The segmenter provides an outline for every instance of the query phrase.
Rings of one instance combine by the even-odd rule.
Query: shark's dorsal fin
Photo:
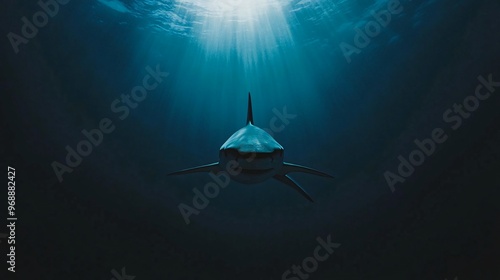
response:
[[[248,98],[248,105],[247,116],[247,120],[246,124],[252,124],[254,123],[253,116],[252,106],[251,95],[249,91]]]

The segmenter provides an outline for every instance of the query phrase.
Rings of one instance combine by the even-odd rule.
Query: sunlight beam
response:
[[[259,60],[268,58],[274,54],[279,46],[290,46],[293,42],[286,14],[289,1],[267,0],[255,0],[251,1],[237,0],[177,0],[176,9],[187,11],[189,17],[194,17],[193,32],[208,56],[216,55],[229,57],[232,53],[241,59],[246,67],[254,66]]]

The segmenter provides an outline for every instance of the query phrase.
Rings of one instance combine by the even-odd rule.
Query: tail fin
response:
[[[292,178],[287,175],[281,175],[277,174],[273,177],[277,180],[291,187],[297,191],[302,195],[308,200],[311,202],[314,202],[310,195],[295,181]]]
[[[252,124],[254,123],[253,116],[252,106],[251,95],[249,91],[248,98],[248,103],[247,120],[247,126],[248,124]]]

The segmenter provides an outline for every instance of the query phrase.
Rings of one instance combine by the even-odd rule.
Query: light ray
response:
[[[294,43],[287,20],[288,1],[268,0],[255,0],[251,1],[237,0],[177,0],[176,7],[179,11],[184,9],[190,13],[189,17],[194,16],[196,24],[192,27],[196,37],[208,56],[224,56],[228,58],[232,54],[236,54],[243,62],[246,67],[255,65],[259,59],[271,57],[278,47],[288,46]]]

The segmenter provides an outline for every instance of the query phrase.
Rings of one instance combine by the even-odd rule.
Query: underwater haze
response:
[[[16,168],[16,276],[20,279],[204,279],[253,280],[468,279],[499,279],[500,154],[500,2],[495,0],[159,0],[21,1],[7,0],[0,4],[0,27],[3,37],[0,45],[2,130],[0,139],[3,168]],[[335,176],[335,180],[299,173],[290,175],[315,199],[313,204],[291,188],[273,179],[249,186],[232,180],[224,187],[208,173],[168,176],[170,172],[218,161],[221,144],[246,124],[248,92],[252,95],[254,124],[268,132],[284,149],[284,161],[308,166]],[[7,260],[7,241],[0,242],[1,260]],[[216,195],[206,195],[207,184],[218,185]]]

